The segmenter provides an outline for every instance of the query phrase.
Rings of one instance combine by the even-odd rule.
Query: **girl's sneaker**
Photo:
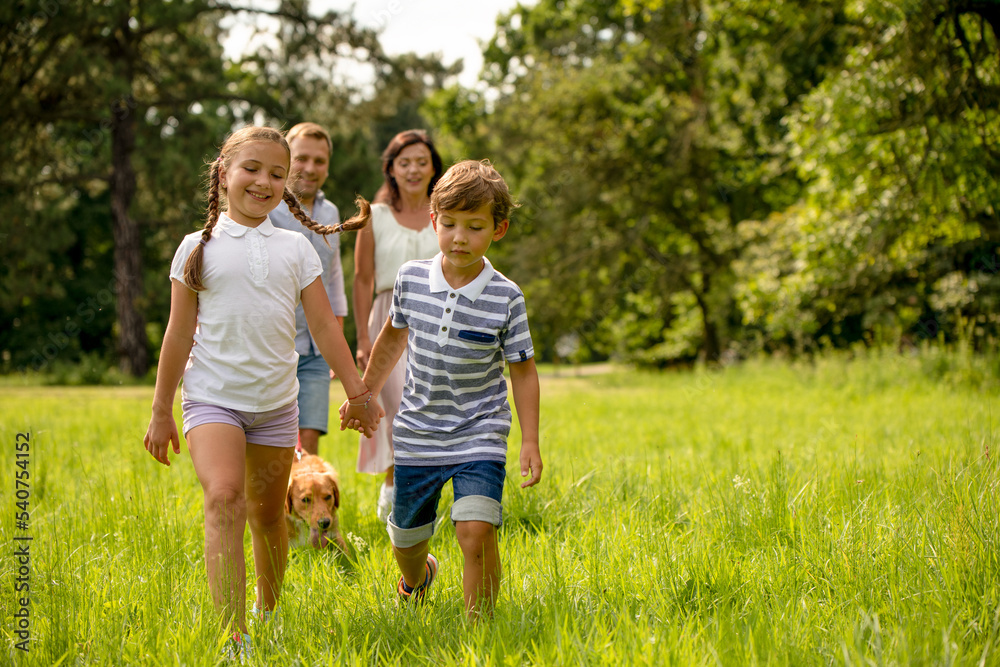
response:
[[[278,608],[271,610],[258,609],[256,602],[247,617],[247,630],[256,641],[258,649],[263,647],[266,652],[268,646],[279,642],[282,633],[281,618]]]
[[[230,638],[226,640],[223,650],[223,657],[227,660],[246,664],[252,657],[253,651],[249,634],[242,634],[238,632],[234,632]]]
[[[392,508],[394,490],[392,486],[387,486],[383,483],[380,488],[377,506],[377,517],[382,523],[386,523],[391,512]]]
[[[280,622],[280,617],[277,609],[271,610],[259,609],[255,601],[250,614],[247,618],[248,625],[252,628],[260,626],[269,626],[271,625],[278,626]]]
[[[423,602],[427,590],[432,584],[436,577],[438,570],[438,562],[433,555],[428,554],[426,564],[426,573],[424,582],[420,585],[408,591],[403,577],[400,577],[397,586],[397,592],[400,598],[404,602],[408,602],[412,600],[419,604]]]

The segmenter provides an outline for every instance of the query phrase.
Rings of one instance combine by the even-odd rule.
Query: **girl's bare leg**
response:
[[[247,512],[251,531],[256,578],[257,601],[260,608],[269,611],[275,608],[280,595],[287,558],[288,542],[284,508],[289,475],[294,455],[294,448],[266,446],[248,443],[246,461],[246,484]]]
[[[247,518],[245,483],[246,442],[243,429],[227,424],[210,423],[192,428],[187,435],[192,461],[203,490],[205,525],[205,556],[207,577],[215,608],[221,617],[223,626],[232,623],[234,628],[245,633],[245,565],[243,547],[243,536]]]

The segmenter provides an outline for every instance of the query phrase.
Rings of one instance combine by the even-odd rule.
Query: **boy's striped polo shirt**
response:
[[[396,465],[448,465],[485,460],[505,462],[511,414],[503,371],[504,362],[520,362],[534,357],[523,294],[518,286],[494,269],[485,257],[483,271],[469,284],[455,290],[444,279],[441,254],[432,259],[411,261],[403,265],[397,275],[389,317],[394,328],[408,328],[408,356],[405,382],[400,408],[392,424]]]

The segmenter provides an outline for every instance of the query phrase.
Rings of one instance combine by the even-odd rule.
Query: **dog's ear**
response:
[[[334,508],[339,510],[340,502],[340,497],[339,486],[335,477],[331,476],[331,479],[333,492]]]
[[[290,479],[288,487],[286,492],[285,507],[286,514],[293,514],[293,498],[292,494],[293,490],[293,480]]]

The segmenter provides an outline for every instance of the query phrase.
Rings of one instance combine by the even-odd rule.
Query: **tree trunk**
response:
[[[708,300],[712,278],[708,272],[702,272],[702,285],[700,290],[692,289],[702,315],[704,336],[701,351],[707,364],[714,365],[720,363],[721,351],[718,330],[711,316]]]
[[[702,349],[706,362],[711,365],[716,365],[721,363],[721,352],[719,338],[717,328],[708,313],[707,309],[702,308],[704,335],[704,340]]]
[[[118,337],[117,349],[121,371],[136,377],[144,376],[149,367],[145,321],[138,304],[142,294],[142,247],[138,226],[130,217],[129,211],[135,189],[136,179],[131,159],[135,143],[135,120],[132,106],[123,98],[112,103],[111,140],[111,154],[112,168],[110,188],[113,225],[114,253],[114,268],[117,302]]]

